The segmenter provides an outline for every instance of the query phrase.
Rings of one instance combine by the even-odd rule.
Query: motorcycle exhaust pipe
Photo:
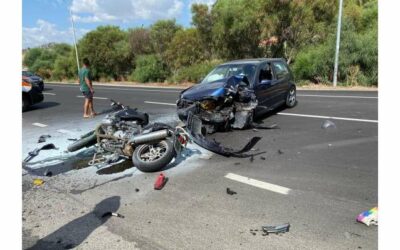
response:
[[[169,136],[169,132],[166,128],[165,130],[161,130],[145,134],[134,136],[127,142],[134,145],[134,146],[151,142],[159,140],[164,139]]]

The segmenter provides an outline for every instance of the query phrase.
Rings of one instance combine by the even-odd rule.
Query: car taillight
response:
[[[30,83],[26,81],[22,81],[22,86],[25,87],[32,87],[31,83]]]

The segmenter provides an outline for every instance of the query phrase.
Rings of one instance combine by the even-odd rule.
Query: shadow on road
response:
[[[56,102],[42,102],[37,104],[36,104],[32,106],[28,109],[28,111],[39,110],[43,109],[50,108],[60,105],[60,103]]]
[[[52,233],[37,241],[35,245],[27,249],[34,250],[39,250],[70,249],[74,248],[78,246],[96,229],[106,222],[110,217],[102,218],[102,215],[107,212],[115,212],[119,209],[120,205],[120,196],[113,196],[103,200],[96,205],[92,212],[86,214],[68,223]]]

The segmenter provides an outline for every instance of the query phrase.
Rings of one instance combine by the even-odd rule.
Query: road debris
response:
[[[228,157],[235,157],[242,158],[249,157],[252,155],[258,155],[266,152],[261,152],[254,154],[247,154],[258,142],[262,137],[255,137],[251,138],[248,142],[243,148],[239,150],[235,150],[227,147],[222,146],[220,143],[214,140],[209,140],[203,135],[206,134],[205,129],[203,126],[202,120],[196,115],[193,112],[189,111],[187,122],[187,128],[194,142],[200,146],[212,152]]]
[[[368,226],[373,225],[378,225],[378,207],[375,207],[371,209],[363,212],[358,215],[356,221],[357,219],[357,222],[363,223]]]
[[[259,158],[262,160],[266,160],[266,158],[262,156]]]
[[[283,154],[284,152],[280,149],[278,149],[278,154]]]
[[[33,180],[33,184],[37,186],[40,186],[44,184],[44,180],[37,178]]]
[[[332,128],[335,129],[337,128],[335,123],[334,122],[329,120],[326,120],[322,123],[321,128],[324,129],[328,129]]]
[[[41,135],[38,140],[38,143],[42,143],[46,141],[46,138],[51,138],[51,135]]]
[[[284,223],[286,224],[283,224],[275,226],[262,226],[262,231],[263,229],[264,234],[269,235],[267,234],[273,233],[277,234],[289,232],[290,224],[288,223]]]
[[[66,140],[73,141],[77,141],[79,139],[75,138],[69,138]]]
[[[157,178],[154,184],[154,189],[156,190],[160,190],[164,187],[168,180],[168,178],[162,173],[160,173],[160,174]]]
[[[226,193],[230,195],[234,195],[238,193],[234,191],[229,188],[227,188],[226,191]]]
[[[125,218],[126,217],[118,213],[112,212],[107,212],[103,214],[102,217],[103,218],[104,218],[108,217],[113,216],[121,218]]]
[[[252,155],[251,155],[249,161],[250,159],[250,161],[252,164],[254,160],[254,156]]]
[[[52,177],[53,173],[47,169],[46,169],[44,173],[44,176],[51,177]]]
[[[135,188],[135,192],[138,192],[141,191],[137,188]]]
[[[38,155],[41,150],[59,149],[54,146],[54,144],[50,143],[51,144],[47,144],[39,148],[34,149],[33,151],[29,152],[27,157],[25,158],[23,162],[25,162],[25,163],[29,161]]]

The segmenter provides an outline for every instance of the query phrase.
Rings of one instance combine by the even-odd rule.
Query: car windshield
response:
[[[217,67],[213,70],[205,77],[201,83],[201,84],[205,84],[216,81],[221,79],[230,77],[236,75],[244,75],[250,80],[248,81],[252,81],[254,75],[256,70],[256,65],[254,64],[230,64],[226,65],[222,65]]]
[[[33,76],[35,75],[31,72],[27,71],[22,71],[22,75],[28,77]]]

